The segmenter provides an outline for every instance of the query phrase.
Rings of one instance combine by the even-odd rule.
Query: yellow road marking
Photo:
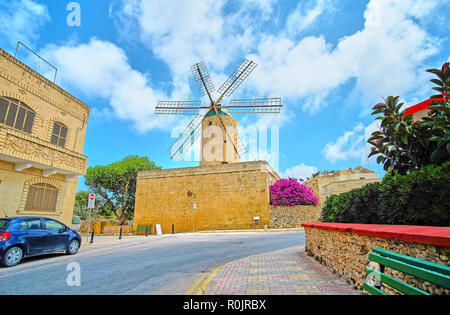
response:
[[[203,281],[203,280],[208,274],[206,271],[189,289],[185,294],[186,295],[192,295],[196,288],[200,285],[201,281]]]
[[[218,272],[220,270],[221,266],[220,266],[216,268],[211,274],[202,284],[195,294],[196,295],[201,295],[205,292],[211,281]]]

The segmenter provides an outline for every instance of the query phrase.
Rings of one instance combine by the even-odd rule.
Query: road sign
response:
[[[193,208],[195,211],[197,207],[197,203],[196,198],[194,198]]]
[[[89,194],[88,204],[88,208],[90,209],[94,209],[95,205],[95,194],[91,193],[92,194]]]
[[[162,231],[161,226],[160,224],[156,224],[155,229],[156,227],[156,235],[162,235]]]

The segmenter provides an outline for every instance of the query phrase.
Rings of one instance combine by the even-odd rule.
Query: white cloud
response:
[[[293,99],[308,95],[313,99],[318,96],[325,96],[328,91],[333,88],[344,82],[349,78],[345,64],[335,63],[335,58],[330,51],[329,46],[323,37],[306,37],[297,43],[289,38],[281,37],[267,36],[261,40],[257,54],[249,56],[259,64],[250,83],[262,94],[274,94]]]
[[[251,8],[253,6],[262,11],[263,15],[263,16],[267,18],[273,11],[274,4],[278,1],[276,0],[246,0],[243,4],[243,6],[246,6]]]
[[[286,30],[290,36],[294,36],[307,29],[313,25],[323,13],[332,9],[332,1],[328,0],[318,0],[316,1],[310,0],[305,3],[303,2],[299,2],[295,10],[291,13],[289,15],[287,19]]]
[[[224,65],[224,55],[227,47],[219,49],[222,36],[223,20],[220,13],[224,1],[161,1],[155,0],[145,1],[127,0],[122,2],[122,7],[113,16],[118,17],[123,26],[136,27],[136,35],[140,36],[141,40],[151,48],[158,58],[164,60],[175,74],[188,73],[189,67],[199,59],[213,60]]]
[[[297,41],[283,34],[279,36],[263,36],[256,52],[251,56],[261,65],[255,72],[252,82],[254,87],[262,93],[276,93],[293,99],[304,98],[306,107],[313,111],[326,104],[325,97],[334,89],[344,84],[350,79],[354,79],[356,83],[352,96],[371,106],[373,101],[390,94],[399,95],[414,91],[426,83],[428,78],[424,70],[424,62],[439,51],[439,40],[431,36],[419,23],[421,18],[428,18],[439,1],[415,1],[371,0],[364,13],[365,21],[363,29],[340,39],[337,45],[332,45],[322,36],[310,36]]]
[[[298,165],[291,168],[288,168],[285,172],[281,174],[281,177],[286,178],[293,178],[302,179],[306,181],[306,179],[310,177],[319,170],[317,168],[313,166],[309,166],[302,163]]]
[[[115,1],[111,7],[111,15],[118,26],[119,31],[125,38],[139,41],[152,51],[156,57],[166,63],[171,72],[173,89],[179,97],[184,97],[189,94],[190,66],[195,63],[204,60],[213,76],[213,81],[216,85],[222,83],[215,80],[216,74],[220,75],[226,67],[238,60],[242,60],[245,55],[256,43],[257,36],[254,31],[272,11],[275,0],[253,0],[243,3],[236,12],[225,14],[224,10],[225,0],[162,1],[156,0],[124,0],[119,3]]]
[[[166,1],[152,0],[124,0],[113,2],[110,8],[110,15],[118,25],[123,35],[139,40],[152,50],[154,55],[168,65],[172,76],[172,92],[167,94],[153,88],[149,76],[131,67],[123,50],[114,44],[96,39],[84,44],[73,44],[62,46],[48,46],[42,51],[59,65],[64,83],[74,86],[88,94],[108,99],[116,116],[133,121],[138,130],[145,131],[155,128],[168,128],[171,118],[152,115],[158,99],[186,99],[192,93],[189,84],[191,64],[205,59],[213,78],[224,78],[223,71],[227,66],[246,55],[259,64],[246,86],[260,96],[280,96],[288,100],[300,100],[304,109],[317,110],[324,105],[331,92],[351,79],[355,79],[356,84],[352,95],[370,101],[362,103],[372,106],[372,101],[389,94],[401,94],[418,88],[428,79],[423,70],[425,61],[438,51],[438,41],[429,35],[418,21],[427,17],[439,1],[414,1],[370,0],[364,14],[365,20],[364,29],[340,39],[336,45],[330,44],[324,36],[310,36],[297,40],[293,34],[314,24],[322,14],[330,9],[330,1],[319,1],[314,5],[298,6],[288,19],[285,30],[274,36],[256,31],[261,25],[264,16],[273,13],[275,0],[252,0],[242,5],[237,13],[224,14],[225,0]],[[337,147],[334,155],[330,150],[330,158],[338,158],[341,151]]]
[[[369,125],[365,126],[361,123],[357,125],[349,131],[347,131],[335,141],[326,144],[322,152],[327,160],[333,163],[340,160],[346,160],[354,158],[359,158],[363,164],[368,162],[368,156],[370,152],[370,146],[367,142],[373,132],[380,129],[378,120]]]
[[[124,51],[112,43],[93,38],[87,44],[71,44],[64,46],[48,45],[41,51],[42,55],[55,62],[60,72],[60,79],[63,85],[67,85],[81,91],[89,96],[103,98],[108,100],[115,114],[120,118],[134,121],[134,127],[141,132],[154,128],[170,129],[172,117],[154,115],[154,109],[158,99],[164,99],[168,97],[161,92],[152,88],[147,76],[131,67]]]
[[[243,3],[236,12],[224,12],[225,0],[166,1],[150,0],[124,0],[111,5],[111,15],[127,38],[137,39],[151,49],[155,56],[168,65],[172,76],[172,98],[185,99],[191,90],[189,83],[190,74],[189,67],[200,60],[206,61],[216,87],[218,83],[215,79],[224,77],[223,71],[228,65],[245,56],[257,62],[258,66],[242,90],[260,96],[282,96],[286,101],[295,100],[303,109],[314,112],[325,106],[332,91],[351,80],[355,82],[353,91],[348,97],[355,103],[361,103],[365,112],[384,95],[400,95],[410,92],[421,97],[428,80],[424,63],[439,51],[439,40],[431,36],[424,28],[422,23],[443,0],[406,0],[402,1],[386,0],[370,0],[364,13],[365,22],[362,29],[341,39],[335,44],[330,43],[323,35],[311,36],[297,39],[298,33],[315,24],[321,16],[337,7],[340,3],[329,0],[301,2],[288,16],[284,30],[275,35],[260,30],[265,16],[274,14],[275,0],[253,0]]]
[[[34,0],[22,0],[18,1],[0,0],[0,34],[3,34],[0,38],[0,46],[4,48],[9,48],[13,49],[19,40],[28,46],[34,47],[35,41],[39,38],[39,28],[51,19],[46,6],[35,2]]]

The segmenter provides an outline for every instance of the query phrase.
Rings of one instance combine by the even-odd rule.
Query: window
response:
[[[58,222],[50,219],[44,219],[45,221],[46,228],[47,230],[56,231],[64,230],[65,228],[65,226]]]
[[[58,192],[57,188],[49,184],[41,183],[30,186],[26,204],[25,210],[30,211],[56,211],[56,204]]]
[[[11,222],[11,220],[7,219],[0,219],[0,231],[2,231],[6,230],[9,226]]]
[[[0,124],[5,124],[13,128],[29,133],[31,133],[31,131],[35,115],[35,112],[28,106],[22,102],[15,99],[10,98],[6,97],[0,97]]]
[[[67,134],[67,128],[64,124],[57,122],[55,122],[53,128],[51,139],[51,143],[57,145],[61,147],[65,147],[65,145]]]
[[[41,221],[38,217],[37,219],[31,219],[23,220],[20,225],[20,230],[38,230],[42,229],[42,226]]]

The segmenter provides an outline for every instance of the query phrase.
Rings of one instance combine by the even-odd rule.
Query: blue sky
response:
[[[268,159],[282,175],[304,178],[316,171],[342,169],[360,165],[371,169],[383,176],[382,167],[365,157],[371,148],[364,144],[370,133],[378,128],[370,109],[388,95],[399,95],[407,107],[431,96],[431,75],[424,71],[429,68],[440,67],[450,54],[449,34],[450,0],[408,0],[400,1],[378,0],[363,1],[345,0],[292,1],[258,0],[240,1],[210,0],[171,1],[149,0],[76,1],[81,9],[81,25],[70,27],[67,22],[69,0],[28,0],[14,1],[0,0],[0,47],[13,54],[18,40],[26,43],[58,68],[57,83],[90,106],[91,110],[84,151],[89,157],[89,165],[108,164],[131,154],[145,155],[165,168],[196,166],[196,161],[175,162],[166,154],[166,150],[189,121],[190,117],[169,117],[153,115],[157,100],[199,100],[190,69],[191,64],[204,60],[217,89],[244,57],[255,61],[259,65],[233,97],[237,98],[282,97],[284,106],[280,115],[236,115],[243,135],[259,128],[266,128],[269,139],[277,128],[279,136],[278,153],[269,146],[266,150],[259,138],[243,137],[248,146],[256,145],[258,150],[246,156],[247,160]],[[21,51],[18,57],[50,78],[49,69]],[[79,190],[84,188],[84,180],[80,179]]]

